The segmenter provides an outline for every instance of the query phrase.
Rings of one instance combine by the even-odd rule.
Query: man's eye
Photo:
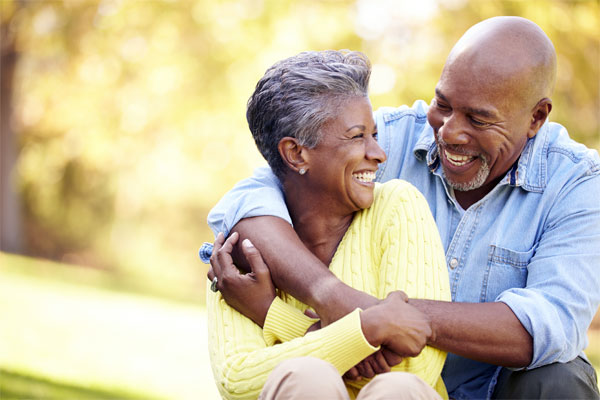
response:
[[[358,134],[352,137],[353,139],[360,138],[364,137],[364,135],[365,134],[362,133]]]
[[[435,105],[438,109],[442,111],[446,111],[450,110],[450,107],[444,104],[437,101],[435,101]]]
[[[477,119],[470,117],[471,122],[474,126],[481,127],[488,125],[488,123],[481,121]]]
[[[374,132],[376,133],[373,133],[373,138],[376,140],[378,140],[378,132]]]

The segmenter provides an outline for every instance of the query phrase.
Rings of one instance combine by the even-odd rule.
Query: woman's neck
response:
[[[304,189],[298,182],[283,184],[288,209],[296,232],[301,240],[310,251],[326,265],[330,264],[339,244],[350,225],[352,221],[354,213],[341,213],[332,209],[333,202],[320,196],[318,192]]]

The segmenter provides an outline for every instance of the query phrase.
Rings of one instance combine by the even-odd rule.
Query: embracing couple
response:
[[[296,399],[523,398],[599,398],[595,372],[582,351],[587,345],[586,332],[600,302],[600,159],[597,153],[570,139],[565,128],[547,120],[556,73],[556,55],[551,41],[535,23],[519,17],[494,17],[471,27],[450,51],[430,105],[418,100],[412,107],[384,108],[373,113],[367,93],[371,65],[363,53],[330,51],[302,53],[274,64],[261,78],[248,102],[247,120],[258,148],[269,164],[229,192],[209,214],[209,224],[217,235],[214,245],[204,245],[200,255],[210,262],[207,303],[211,365],[220,394],[227,399]]]

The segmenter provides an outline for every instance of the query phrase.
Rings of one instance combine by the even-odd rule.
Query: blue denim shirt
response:
[[[555,123],[546,122],[535,137],[528,141],[519,159],[495,188],[482,199],[464,211],[456,201],[444,178],[432,132],[426,118],[427,104],[419,100],[412,107],[382,108],[375,113],[380,143],[388,158],[377,171],[377,179],[382,182],[397,178],[405,179],[417,187],[428,201],[445,247],[453,302],[503,302],[509,306],[534,340],[533,360],[528,369],[556,362],[567,362],[580,355],[587,344],[586,332],[600,301],[600,159],[597,153],[570,139],[565,128]],[[241,182],[221,200],[209,215],[209,224],[215,233],[222,231],[227,234],[241,218],[263,215],[275,215],[291,223],[279,182],[268,168],[257,169],[253,177]],[[458,399],[489,398],[495,385],[498,367],[449,354],[442,376],[451,397]]]

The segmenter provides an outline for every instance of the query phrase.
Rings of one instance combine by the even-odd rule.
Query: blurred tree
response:
[[[430,100],[447,53],[456,40],[473,23],[494,15],[521,15],[537,22],[553,39],[559,55],[559,75],[552,118],[568,127],[573,137],[593,147],[600,148],[598,81],[599,6],[597,1],[512,1],[420,0],[326,0],[306,2],[287,0],[126,2],[119,0],[28,2],[3,1],[2,31],[4,68],[5,26],[9,26],[19,58],[13,77],[3,72],[2,78],[13,86],[13,101],[2,99],[2,134],[4,138],[7,110],[13,110],[14,132],[18,141],[17,175],[25,218],[28,253],[114,271],[114,279],[173,296],[199,298],[205,279],[195,254],[200,242],[213,238],[205,223],[207,212],[228,188],[263,162],[245,125],[245,102],[267,67],[279,59],[307,49],[347,48],[364,51],[374,64],[371,91],[374,108],[411,103],[416,99]],[[7,148],[3,142],[2,161],[9,158]]]
[[[0,2],[0,39],[1,53],[0,76],[0,250],[19,253],[23,251],[22,244],[22,229],[20,204],[15,185],[14,173],[17,156],[15,138],[12,121],[12,105],[14,73],[17,57],[15,45],[15,33],[11,26],[11,19],[21,6],[21,2]]]

